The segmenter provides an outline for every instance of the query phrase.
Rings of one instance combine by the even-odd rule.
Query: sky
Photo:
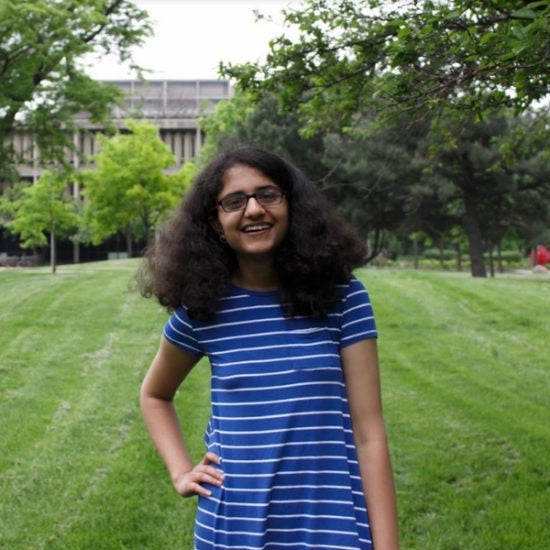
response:
[[[282,33],[281,10],[286,7],[299,5],[299,0],[134,0],[135,4],[148,11],[153,24],[155,34],[141,48],[134,50],[134,59],[138,65],[153,70],[146,76],[150,79],[218,79],[217,67],[220,61],[238,63],[263,59],[268,51],[268,41]],[[106,80],[135,78],[135,74],[126,69],[115,59],[106,57],[100,60],[91,60],[87,72],[94,78]],[[274,17],[274,23],[263,21],[255,22],[254,10]]]

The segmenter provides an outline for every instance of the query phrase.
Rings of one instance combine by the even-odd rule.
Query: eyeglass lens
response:
[[[254,194],[234,193],[227,196],[220,200],[219,203],[225,211],[230,212],[245,209],[250,198],[254,198],[263,206],[275,205],[281,202],[283,194],[280,190],[274,187],[269,187],[259,190]]]

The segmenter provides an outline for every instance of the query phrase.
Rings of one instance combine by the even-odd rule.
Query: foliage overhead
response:
[[[131,62],[131,49],[142,44],[152,31],[146,12],[135,6],[131,0],[20,0],[0,2],[0,138],[5,146],[0,151],[0,175],[7,175],[11,163],[15,162],[14,152],[9,145],[9,139],[16,129],[33,137],[42,163],[53,160],[63,162],[65,150],[72,147],[72,136],[70,131],[76,128],[73,118],[75,114],[84,112],[94,121],[104,121],[109,114],[113,103],[122,99],[119,88],[92,80],[85,72],[84,57],[93,53],[97,55],[115,54],[124,62]]]
[[[300,104],[300,111],[310,131],[332,125],[338,128],[353,128],[359,114],[375,111],[382,123],[398,119],[405,113],[417,117],[445,113],[461,118],[465,116],[479,118],[501,108],[511,108],[519,113],[547,98],[550,90],[550,0],[504,0],[496,2],[478,2],[471,0],[451,0],[447,2],[407,0],[306,0],[297,8],[284,10],[285,23],[292,33],[282,35],[270,42],[270,51],[264,63],[222,64],[220,68],[224,76],[234,78],[242,89],[261,95],[267,91],[276,92],[287,107]]]

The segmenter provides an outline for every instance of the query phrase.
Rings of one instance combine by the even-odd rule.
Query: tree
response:
[[[323,136],[320,134],[306,138],[300,134],[301,125],[296,112],[289,110],[282,111],[276,97],[272,95],[266,95],[255,105],[251,103],[250,98],[242,99],[242,94],[238,93],[230,102],[237,101],[236,108],[241,107],[241,116],[234,118],[231,124],[226,124],[222,132],[207,133],[207,142],[213,137],[219,149],[229,148],[233,146],[245,144],[254,145],[268,149],[290,160],[306,173],[309,178],[315,181],[321,182],[327,174],[327,168],[322,164],[323,146]],[[214,117],[214,121],[218,116],[217,110]]]
[[[132,257],[132,244],[134,240],[148,238],[156,225],[179,201],[194,174],[194,166],[190,163],[186,164],[180,172],[168,175],[163,172],[175,163],[175,157],[159,137],[157,128],[146,122],[127,121],[127,126],[130,133],[118,135],[113,137],[99,136],[100,151],[96,157],[97,169],[84,172],[82,178],[85,201],[85,218],[93,244],[99,244],[106,238],[121,232],[126,236],[128,256]]]
[[[201,129],[205,135],[205,141],[200,153],[199,162],[202,167],[206,166],[212,159],[217,154],[227,145],[226,141],[236,133],[237,126],[246,125],[250,115],[255,109],[254,104],[246,93],[236,92],[234,96],[227,100],[221,101],[217,104],[213,113],[200,117],[198,122]]]
[[[420,180],[422,166],[415,163],[416,150],[423,132],[419,127],[414,132],[405,124],[391,127],[377,133],[376,137],[365,135],[359,136],[336,133],[328,135],[325,139],[324,165],[330,168],[330,173],[324,181],[324,186],[330,198],[336,203],[343,214],[369,241],[369,259],[378,255],[383,248],[387,247],[387,236],[398,231],[411,212],[411,196],[414,185]],[[366,127],[372,121],[362,121]]]
[[[507,223],[513,228],[513,234],[517,236],[519,246],[527,250],[544,243],[550,244],[550,204],[547,198],[550,194],[550,134],[548,139],[536,153],[518,161],[515,165],[511,175],[513,188],[512,200],[513,208]]]
[[[501,108],[513,108],[517,114],[547,97],[550,90],[549,54],[550,30],[550,0],[506,0],[495,2],[476,2],[472,0],[452,0],[445,2],[423,1],[351,0],[307,0],[297,8],[284,11],[286,25],[295,31],[291,39],[286,33],[271,41],[269,54],[264,64],[221,65],[222,74],[234,78],[242,89],[258,94],[276,92],[286,106],[299,105],[303,119],[310,130],[329,127],[353,128],[360,114],[375,111],[382,126],[398,119],[405,113],[419,117],[438,115],[480,118]]]
[[[484,252],[498,248],[506,234],[526,224],[534,224],[544,216],[544,210],[536,209],[550,192],[550,181],[544,151],[533,151],[525,117],[490,116],[481,121],[466,121],[459,127],[455,122],[447,121],[449,134],[453,135],[454,145],[436,148],[435,154],[429,142],[425,146],[425,155],[431,160],[424,174],[423,184],[428,189],[432,189],[432,195],[427,194],[428,203],[423,204],[423,209],[434,209],[428,200],[435,194],[439,194],[441,207],[452,207],[452,217],[461,216],[461,224],[468,239],[472,275],[482,277],[486,276]],[[497,141],[510,134],[524,135],[525,146],[518,146],[513,159],[503,153]],[[425,214],[422,224],[433,218],[433,214]],[[453,226],[452,219],[449,228]]]
[[[73,150],[73,132],[77,130],[74,120],[74,114],[86,112],[92,121],[105,122],[110,114],[112,105],[122,99],[122,93],[117,87],[96,82],[86,75],[83,59],[86,55],[116,53],[123,62],[131,60],[131,48],[141,44],[151,31],[146,12],[138,8],[129,0],[19,0],[0,3],[0,144],[0,181],[10,177],[13,162],[19,161],[11,144],[11,137],[16,130],[31,136],[37,149],[33,154],[42,165],[52,161],[65,164],[67,150]]]
[[[66,237],[72,232],[76,233],[79,224],[78,207],[75,201],[67,192],[68,173],[45,170],[35,185],[28,186],[21,188],[18,197],[8,201],[6,197],[1,203],[1,208],[10,220],[6,224],[10,232],[21,237],[21,248],[39,248],[50,244],[50,261],[53,273],[56,273],[56,237]]]

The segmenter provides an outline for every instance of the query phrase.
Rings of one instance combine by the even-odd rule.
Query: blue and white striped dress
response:
[[[189,318],[185,308],[178,308],[165,325],[164,334],[168,340],[195,356],[207,355],[211,364],[211,416],[205,434],[206,447],[221,457],[225,479],[222,488],[209,486],[213,496],[199,499],[195,528],[195,549],[200,550],[246,549],[291,550],[364,550],[372,548],[370,529],[358,466],[340,357],[340,349],[362,339],[376,337],[376,329],[369,297],[361,282],[352,276],[348,285],[341,286],[342,299],[323,320],[300,317],[284,318],[276,292],[256,292],[233,287],[220,302],[219,310],[211,322],[205,323]]]

